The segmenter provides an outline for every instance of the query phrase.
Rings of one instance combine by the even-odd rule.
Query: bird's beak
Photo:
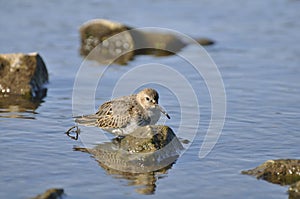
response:
[[[170,116],[168,114],[161,106],[157,105],[157,106],[162,113],[169,119],[170,119]]]

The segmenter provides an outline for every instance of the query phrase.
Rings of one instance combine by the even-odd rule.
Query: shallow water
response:
[[[89,154],[73,151],[73,146],[83,146],[83,142],[71,140],[63,133],[73,125],[72,94],[76,74],[83,60],[79,55],[79,37],[78,28],[86,21],[95,18],[106,18],[137,27],[153,26],[172,29],[194,37],[204,36],[217,40],[216,45],[206,48],[220,70],[226,91],[227,101],[227,112],[225,125],[220,138],[211,152],[202,160],[197,156],[210,120],[210,98],[205,83],[190,70],[188,64],[176,56],[166,57],[138,56],[126,66],[113,66],[106,73],[96,93],[96,105],[110,99],[115,81],[122,75],[139,65],[155,62],[171,66],[186,76],[201,93],[198,97],[200,110],[200,126],[197,135],[186,152],[166,172],[156,174],[151,180],[155,182],[153,195],[147,197],[166,198],[182,197],[189,198],[287,198],[286,187],[282,187],[239,174],[241,170],[254,167],[269,159],[288,158],[299,158],[300,84],[299,80],[300,48],[298,44],[300,28],[299,19],[300,1],[295,0],[241,1],[192,1],[188,2],[170,1],[151,1],[144,3],[128,1],[99,1],[83,2],[69,1],[51,1],[42,3],[33,1],[6,1],[1,3],[0,22],[0,53],[39,51],[44,60],[50,73],[47,96],[37,109],[24,112],[10,112],[3,107],[0,112],[0,158],[0,198],[28,198],[52,187],[63,187],[68,198],[144,198],[143,194],[138,193],[143,186],[136,185],[137,177],[127,177],[109,172],[102,168]],[[167,88],[156,85],[160,94],[160,102],[173,118],[165,122],[176,132],[181,118],[178,100]],[[95,110],[94,104],[86,104],[85,114]],[[193,56],[197,56],[191,45],[183,50]],[[191,120],[195,118],[195,110],[190,106],[188,116]],[[88,128],[96,134],[102,135],[101,130]],[[89,134],[83,128],[81,133],[82,137]],[[186,127],[192,131],[194,127],[192,123]],[[98,66],[88,66],[96,71]]]

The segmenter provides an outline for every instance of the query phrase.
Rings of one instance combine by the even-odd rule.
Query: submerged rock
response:
[[[257,167],[253,169],[245,171],[242,171],[242,174],[246,174],[255,176],[259,179],[263,179],[272,183],[283,185],[289,185],[296,182],[300,180],[300,160],[290,159],[281,159],[277,160],[269,160]]]
[[[0,54],[0,97],[6,97],[10,95],[14,95],[22,96],[29,99],[33,98],[40,99],[44,97],[46,93],[46,90],[44,86],[48,81],[48,73],[45,65],[42,59],[38,53],[31,53],[27,54],[17,53],[15,54]]]
[[[85,23],[80,27],[81,43],[80,54],[91,60],[95,60],[101,63],[107,64],[112,63],[125,64],[132,59],[136,55],[147,55],[164,56],[173,55],[189,44],[177,35],[168,33],[158,32],[149,32],[138,30],[120,23],[102,19],[94,19]],[[197,39],[197,42],[202,45],[210,45],[214,44],[214,41],[207,38],[201,38]]]
[[[272,183],[283,185],[291,185],[288,191],[289,193],[289,198],[292,199],[300,198],[300,160],[294,159],[280,159],[278,160],[269,160],[255,168],[250,170],[242,171],[242,174],[245,174],[254,176],[258,178],[258,179],[262,179]]]
[[[58,199],[62,198],[63,194],[64,194],[64,190],[60,188],[53,188],[46,190],[44,193],[40,194],[33,198],[31,199]]]

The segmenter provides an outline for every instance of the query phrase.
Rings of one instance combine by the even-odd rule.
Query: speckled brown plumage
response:
[[[158,104],[158,93],[153,89],[147,88],[136,94],[132,94],[134,95],[120,97],[106,102],[101,105],[96,113],[92,115],[83,116],[76,119],[76,122],[87,125],[93,125],[118,135],[122,135],[125,134],[139,126],[143,126],[151,124],[155,124],[158,120],[160,116],[160,112],[164,113],[169,119],[168,115]]]

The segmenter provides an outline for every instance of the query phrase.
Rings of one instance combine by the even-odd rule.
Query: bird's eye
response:
[[[149,101],[150,100],[149,97],[146,97],[146,100]]]

